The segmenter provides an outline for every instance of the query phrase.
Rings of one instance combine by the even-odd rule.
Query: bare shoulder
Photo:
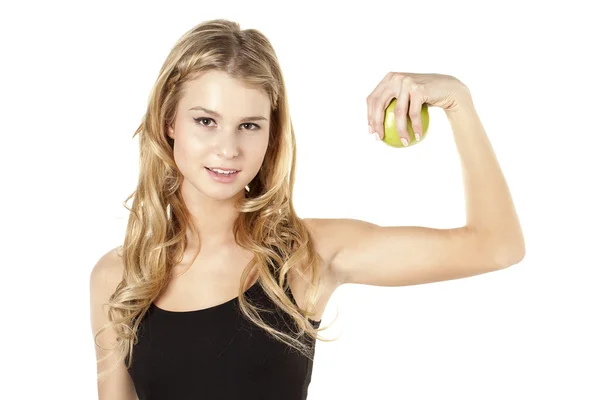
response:
[[[351,219],[317,218],[305,218],[303,220],[308,226],[318,251],[320,255],[330,263],[336,256],[338,252],[342,249],[343,245],[352,234],[358,230],[367,230],[377,226],[377,225],[364,221]]]
[[[332,263],[341,247],[344,224],[342,219],[316,218],[304,218],[303,221],[306,225],[309,231],[316,250],[323,261],[322,266],[323,270],[322,272],[325,276],[325,281],[329,287],[329,291],[332,292],[339,286],[344,283],[339,277],[333,273],[332,267]]]
[[[310,233],[317,251],[321,257],[322,257],[326,264],[332,259],[336,251],[335,238],[336,224],[331,219],[311,218],[304,218],[303,221],[307,227]]]
[[[102,255],[93,267],[90,274],[90,316],[92,332],[92,336],[96,354],[97,372],[109,371],[117,366],[104,380],[98,382],[97,386],[99,399],[132,400],[137,399],[134,385],[123,361],[118,363],[118,351],[107,357],[109,352],[97,346],[95,341],[104,348],[112,349],[116,344],[117,333],[110,328],[103,331],[97,336],[98,332],[109,323],[107,303],[121,281],[123,273],[123,264],[116,248]]]
[[[123,270],[123,265],[121,256],[117,253],[118,247],[110,250],[101,256],[92,269],[90,276],[90,283],[93,288],[98,289],[102,287],[106,290],[114,290],[122,278]]]

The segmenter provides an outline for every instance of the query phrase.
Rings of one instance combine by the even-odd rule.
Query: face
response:
[[[185,178],[183,184],[189,186],[183,189],[190,193],[195,191],[214,200],[226,200],[243,194],[245,187],[257,174],[262,164],[268,145],[270,121],[270,100],[265,92],[247,87],[240,81],[234,79],[224,72],[211,70],[203,73],[193,81],[186,82],[183,96],[177,107],[176,117],[172,126],[168,127],[168,134],[174,141],[174,159],[179,169]],[[222,170],[237,170],[231,175],[224,175]]]

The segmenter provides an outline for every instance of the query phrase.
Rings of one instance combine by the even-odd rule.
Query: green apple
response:
[[[384,121],[384,133],[383,142],[390,146],[400,148],[409,147],[419,142],[416,141],[410,117],[407,114],[407,127],[410,139],[408,146],[404,146],[401,141],[396,126],[394,110],[396,99],[394,98],[385,110]],[[425,138],[429,125],[428,105],[424,103],[421,110],[421,118],[422,126],[421,141]]]

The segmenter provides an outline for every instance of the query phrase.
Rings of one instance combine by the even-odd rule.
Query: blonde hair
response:
[[[251,86],[266,91],[271,101],[271,125],[268,149],[259,172],[248,186],[246,195],[236,206],[240,213],[234,225],[234,236],[237,244],[253,253],[254,257],[242,274],[238,298],[243,314],[278,340],[298,350],[312,360],[314,349],[302,340],[307,335],[316,340],[330,341],[319,336],[318,332],[326,328],[314,328],[308,319],[313,316],[316,302],[322,291],[319,272],[320,260],[306,226],[296,214],[292,202],[296,155],[295,139],[283,77],[274,49],[262,33],[254,29],[240,30],[239,23],[221,19],[199,23],[179,39],[164,62],[149,98],[147,110],[133,137],[139,134],[140,172],[137,188],[122,204],[130,211],[124,242],[121,247],[124,269],[122,279],[109,299],[109,322],[94,335],[96,346],[98,335],[107,329],[114,329],[117,334],[117,346],[98,363],[107,358],[115,351],[119,351],[118,363],[128,358],[138,340],[137,332],[142,318],[168,283],[174,266],[180,263],[187,245],[186,232],[188,227],[199,237],[179,190],[183,177],[176,166],[173,154],[173,141],[166,133],[166,129],[174,120],[184,83],[194,79],[197,74],[211,69],[223,71]],[[257,272],[260,285],[275,304],[295,321],[298,330],[292,335],[277,330],[264,322],[253,305],[246,300],[243,288],[250,285],[249,275]],[[311,277],[305,299],[307,310],[294,304],[285,292],[289,287],[286,275],[293,269],[308,282],[307,271]],[[100,380],[119,365],[97,375]],[[133,198],[132,208],[126,203]],[[133,363],[131,356],[127,368]]]

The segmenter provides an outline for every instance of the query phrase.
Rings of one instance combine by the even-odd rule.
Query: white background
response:
[[[2,210],[1,340],[3,373],[0,399],[96,399],[96,366],[89,315],[89,276],[99,257],[122,242],[128,215],[122,203],[135,188],[138,172],[138,141],[131,138],[146,108],[147,97],[165,57],[177,39],[194,24],[213,18],[228,18],[265,33],[276,50],[286,81],[298,147],[297,181],[294,202],[300,217],[358,218],[383,225],[461,226],[466,221],[460,163],[448,121],[440,108],[430,108],[431,126],[425,141],[407,149],[394,149],[368,136],[366,97],[389,71],[452,74],[467,84],[508,183],[525,233],[528,254],[521,263],[504,270],[465,279],[407,287],[342,286],[331,299],[323,320],[328,324],[339,311],[338,321],[325,337],[342,336],[334,343],[318,343],[309,399],[600,399],[599,293],[599,99],[597,19],[589,2],[510,1],[506,2],[370,1],[364,3],[191,1],[187,2],[40,2],[4,3],[0,8],[2,145]]]

